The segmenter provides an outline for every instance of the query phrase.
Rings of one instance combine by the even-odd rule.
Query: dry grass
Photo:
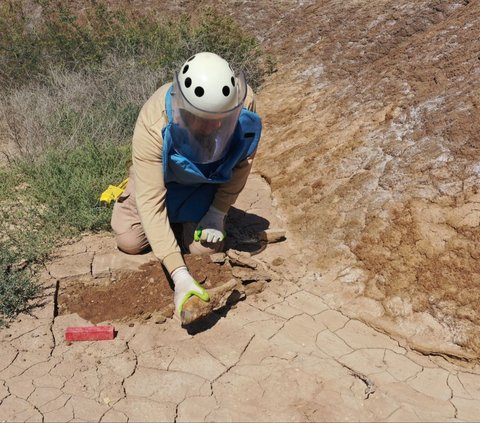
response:
[[[112,58],[96,71],[81,71],[77,72],[54,69],[49,70],[42,82],[34,81],[8,93],[0,103],[0,112],[5,124],[10,143],[21,157],[32,159],[51,149],[68,150],[81,145],[87,141],[121,143],[128,139],[132,134],[135,121],[141,106],[156,88],[158,84],[166,80],[164,70],[138,69],[126,60]]]

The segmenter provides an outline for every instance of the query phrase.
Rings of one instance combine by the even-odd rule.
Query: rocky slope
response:
[[[263,117],[265,130],[255,166],[269,181],[289,226],[290,234],[312,258],[311,265],[323,273],[336,271],[338,284],[354,286],[355,296],[366,296],[381,304],[381,310],[360,312],[370,323],[390,331],[394,325],[401,335],[412,336],[416,325],[427,327],[432,333],[471,356],[480,353],[480,267],[478,260],[480,253],[479,135],[480,49],[480,3],[473,1],[342,1],[327,1],[240,3],[234,9],[228,1],[216,6],[234,16],[260,39],[264,48],[279,58],[278,71],[268,79],[259,92],[259,110]],[[203,1],[194,7],[202,8],[213,2]]]
[[[401,1],[355,2],[320,1],[299,6],[271,29],[265,44],[282,57],[277,72],[260,91],[260,102],[265,124],[265,135],[256,162],[257,169],[269,179],[280,206],[287,216],[291,233],[304,247],[315,250],[315,265],[325,273],[342,262],[348,263],[348,281],[358,284],[357,292],[382,302],[386,316],[409,319],[417,312],[428,311],[449,334],[450,341],[477,355],[480,351],[480,276],[480,248],[479,139],[480,119],[478,113],[480,85],[480,3],[464,1]]]

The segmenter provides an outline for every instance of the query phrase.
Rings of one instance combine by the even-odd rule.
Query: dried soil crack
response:
[[[1,341],[4,342],[11,342],[19,339],[26,335],[27,335],[35,331],[43,326],[42,324],[40,325],[35,327],[15,337],[10,339],[7,341]]]
[[[447,380],[447,384],[449,387],[451,391],[451,395],[449,401],[449,402],[452,406],[454,410],[454,416],[453,416],[455,419],[458,418],[458,410],[456,406],[453,401],[454,394],[453,390],[448,384],[448,378]]]
[[[9,364],[7,364],[4,368],[0,369],[0,372],[2,372],[12,365],[18,357],[20,353],[20,352],[16,347],[16,353],[14,357],[12,359]]]
[[[358,379],[364,383],[366,387],[365,390],[365,399],[367,399],[376,392],[376,386],[375,384],[369,377],[362,373],[355,370],[348,366],[344,364],[339,362],[342,366],[350,371],[350,373],[353,377]]]
[[[241,361],[243,355],[248,348],[255,336],[255,334],[253,334],[250,338],[245,346],[241,352],[238,358],[235,363],[227,367],[227,369],[218,376],[212,381],[212,385],[214,383],[220,378],[226,374]]]
[[[305,315],[313,319],[313,317],[305,313],[301,312],[299,313],[294,315],[286,319],[285,320],[282,324],[275,332],[275,333],[268,337],[267,340],[270,340],[278,334],[285,326],[288,322],[297,317]],[[279,316],[266,312],[264,313],[266,313],[276,317],[280,317]]]
[[[45,421],[45,417],[44,415],[37,406],[34,405],[30,403],[30,405],[32,405],[33,409],[39,413],[40,414],[42,423]]]
[[[400,348],[406,352],[407,350],[399,341],[399,340],[393,337],[388,333],[377,327],[369,322],[362,319],[356,318],[351,317],[340,309],[331,309],[338,312],[343,316],[348,319],[348,320],[343,327],[350,321],[356,321],[363,324],[372,329],[376,332],[383,334],[396,344]],[[340,328],[333,331],[335,333],[343,328]],[[344,339],[345,343],[352,348],[354,348],[347,343]],[[430,354],[423,354],[428,357]],[[438,354],[441,355],[443,354]]]
[[[58,312],[58,297],[59,285],[60,287],[59,281],[56,281],[56,285],[55,288],[53,302],[54,300],[53,309],[53,314],[52,319],[49,325],[49,331],[51,335],[53,344],[49,354],[49,358],[52,358],[54,352],[57,345],[57,342],[53,328],[55,321],[56,316],[57,318]]]
[[[271,358],[284,361],[287,362],[289,362],[295,359],[299,356],[298,352],[291,357],[287,358],[281,357],[274,355],[270,355],[266,356],[261,359],[260,364],[263,364],[264,361],[270,358]]]
[[[0,401],[0,405],[2,405],[2,404],[5,400],[11,396],[12,396],[12,394],[8,385],[6,382],[7,381],[2,380],[3,384],[7,391],[7,395],[2,399]]]
[[[396,408],[383,419],[383,421],[389,421],[390,417],[394,415],[394,414],[403,407],[400,406]]]
[[[405,378],[405,382],[408,382],[415,379],[419,375],[424,372],[425,368],[422,366],[421,370],[420,370],[413,375],[409,377],[406,380]]]
[[[131,341],[125,341],[127,349],[123,352],[130,351],[133,353],[134,357],[134,367],[131,373],[124,378],[123,379],[121,383],[122,388],[124,395],[125,398],[126,396],[126,392],[124,384],[125,384],[126,380],[132,377],[133,377],[137,370],[138,366],[138,356],[134,349],[130,347],[129,342]],[[117,403],[120,399],[116,401]]]

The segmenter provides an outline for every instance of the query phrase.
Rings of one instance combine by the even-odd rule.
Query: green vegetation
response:
[[[12,317],[23,309],[28,300],[40,292],[34,281],[36,266],[46,259],[54,246],[64,239],[89,231],[108,230],[111,209],[97,206],[98,196],[109,184],[119,182],[126,176],[133,128],[140,108],[157,87],[170,80],[173,73],[188,57],[199,51],[214,51],[229,60],[235,68],[244,70],[251,86],[258,87],[264,74],[271,70],[272,60],[263,53],[254,38],[244,33],[233,20],[210,10],[197,17],[181,16],[175,19],[160,20],[153,15],[141,15],[127,8],[128,2],[116,2],[116,10],[111,10],[103,0],[85,0],[81,13],[76,11],[69,0],[32,0],[27,11],[25,1],[5,0],[0,3],[0,110],[0,142],[6,139],[16,148],[7,155],[8,163],[0,172],[0,316]]]
[[[177,18],[161,21],[150,15],[142,16],[131,9],[111,10],[100,0],[85,0],[86,6],[83,14],[76,13],[68,0],[33,0],[33,4],[42,9],[41,17],[26,14],[23,2],[16,0],[6,0],[0,4],[0,79],[17,84],[47,73],[52,66],[66,70],[99,69],[110,56],[132,59],[134,68],[145,67],[166,70],[169,76],[187,57],[199,51],[212,51],[227,59],[234,67],[246,71],[249,83],[254,87],[258,86],[264,73],[271,64],[271,59],[262,53],[255,38],[244,33],[231,18],[222,16],[212,9],[206,10],[204,14],[195,18],[183,14]]]
[[[13,258],[9,254],[8,250],[4,248],[4,245],[0,245],[0,267],[3,277],[0,287],[0,301],[2,314],[5,316],[12,316],[25,309],[25,302],[29,299],[37,295],[40,291],[39,287],[29,273],[24,270],[18,269],[12,269],[10,264]],[[0,323],[4,323],[4,319],[0,318]]]

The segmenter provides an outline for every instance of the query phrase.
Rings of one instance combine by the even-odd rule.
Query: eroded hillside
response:
[[[305,6],[290,14],[281,25],[284,35],[272,36],[277,51],[292,53],[283,57],[285,63],[263,88],[260,95],[266,129],[263,144],[256,163],[257,167],[270,180],[282,210],[287,214],[292,236],[316,252],[316,265],[325,272],[343,262],[356,271],[361,293],[381,302],[387,314],[394,318],[411,318],[415,312],[429,311],[451,335],[452,342],[476,353],[480,351],[479,313],[480,298],[479,235],[480,209],[478,152],[480,147],[478,106],[480,87],[480,5],[476,2],[405,1],[401,2],[356,2],[348,6],[331,1]]]
[[[366,1],[344,2],[332,0],[311,2],[242,3],[242,7],[229,10],[227,1],[219,6],[245,24],[279,60],[277,72],[268,78],[259,93],[259,108],[264,120],[265,134],[254,166],[269,180],[280,207],[287,219],[291,235],[305,251],[311,250],[312,264],[321,271],[340,274],[338,284],[356,284],[355,294],[369,297],[381,304],[383,312],[362,313],[371,323],[390,331],[394,320],[401,335],[412,336],[415,325],[425,326],[451,344],[476,355],[480,350],[480,275],[478,260],[480,253],[479,135],[480,121],[478,110],[480,87],[480,3],[471,1]],[[198,8],[212,3],[203,1]]]

